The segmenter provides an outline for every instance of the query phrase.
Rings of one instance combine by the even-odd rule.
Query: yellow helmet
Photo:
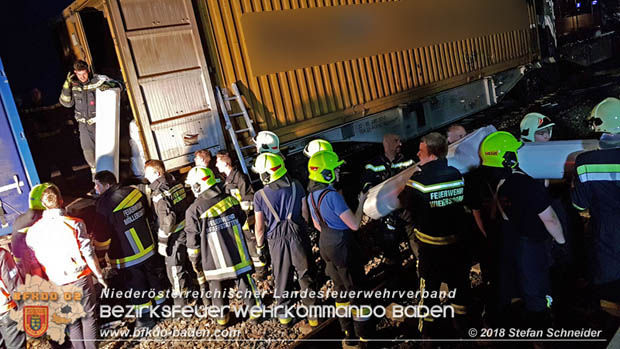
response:
[[[217,181],[213,172],[210,168],[204,167],[194,167],[189,171],[186,179],[186,183],[190,186],[195,196],[199,195],[208,189],[214,186],[217,182]]]
[[[260,131],[253,140],[257,147],[257,151],[259,154],[267,152],[272,153],[280,153],[279,144],[279,139],[277,135],[273,132],[269,131]]]
[[[51,183],[42,183],[35,186],[30,190],[29,197],[29,208],[35,210],[44,210],[46,209],[43,205],[41,201],[42,195],[45,190],[50,187],[55,187],[55,185]]]
[[[483,141],[480,147],[479,153],[482,160],[482,165],[490,167],[505,168],[515,168],[518,164],[517,150],[521,147],[523,143],[519,141],[510,133],[503,131],[497,131],[487,136]]]
[[[335,152],[326,150],[321,150],[312,155],[308,163],[309,179],[321,183],[332,183],[336,178],[334,170],[345,162],[340,160]]]
[[[588,119],[588,121],[595,132],[599,132],[616,134],[620,133],[620,102],[617,98],[609,97],[597,104],[592,111]]]
[[[328,141],[321,139],[316,139],[311,141],[304,147],[303,153],[306,157],[310,158],[315,153],[322,150],[333,151],[333,147],[332,146]]]
[[[520,123],[521,136],[521,140],[525,141],[534,142],[535,140],[535,133],[540,130],[550,128],[555,125],[548,117],[542,114],[538,113],[527,113]],[[552,129],[549,129],[550,135],[551,136]]]
[[[283,159],[279,155],[267,152],[265,153],[259,154],[255,161],[255,165],[251,168],[254,172],[258,173],[263,184],[268,184],[273,182],[284,176],[287,172]]]

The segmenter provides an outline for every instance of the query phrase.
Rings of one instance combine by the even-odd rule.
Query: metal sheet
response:
[[[29,147],[25,137],[24,132],[4,69],[0,58],[0,154],[0,174],[0,210],[3,210],[6,223],[0,220],[0,235],[10,234],[13,221],[22,213],[26,212],[29,207],[28,195],[32,186],[39,184],[39,179]]]
[[[415,19],[433,18],[432,30],[410,31],[399,32],[396,39],[393,31],[378,31],[375,41],[386,40],[384,47],[373,53],[375,46],[358,41],[366,29],[351,19],[364,15],[371,22],[376,24],[365,8],[409,8],[413,1],[345,0],[338,1],[318,0],[299,1],[293,0],[200,0],[199,4],[210,55],[216,71],[217,84],[226,87],[236,82],[247,101],[259,129],[268,129],[277,132],[283,142],[295,139],[418,99],[502,71],[530,62],[538,55],[534,9],[526,1],[516,0],[501,1],[477,0],[466,3],[442,1],[439,7],[434,1],[423,5],[416,2]],[[269,46],[259,44],[268,42],[249,32],[254,26],[245,26],[246,19],[257,18],[264,24],[263,18],[282,18],[293,26],[301,21],[295,32],[307,42],[314,40],[322,49],[315,49],[309,57],[307,49],[288,44],[277,47],[284,48],[289,47],[290,54],[287,58],[284,50],[279,50],[281,60],[277,62],[264,62],[264,68],[256,69],[254,63],[256,52],[269,52]],[[304,13],[328,14],[341,13],[341,21],[330,21],[329,30],[312,24],[311,18],[304,20]],[[331,37],[340,38],[352,37],[357,40],[353,51],[342,50]],[[266,29],[268,40],[279,41],[283,33]],[[392,29],[408,25],[422,25],[426,20],[411,24],[395,23]],[[406,18],[411,23],[413,19],[394,12],[395,20]],[[294,41],[297,37],[287,33],[286,39]]]
[[[147,157],[161,159],[170,168],[185,165],[179,158],[188,158],[197,149],[210,147],[219,148],[225,143],[217,112],[210,80],[192,6],[190,0],[111,0],[105,3],[124,77],[128,84],[128,90],[136,119],[142,131],[146,146]]]

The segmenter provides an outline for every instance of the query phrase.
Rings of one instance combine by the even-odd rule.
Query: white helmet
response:
[[[555,123],[552,123],[550,119],[544,115],[539,113],[527,113],[520,123],[521,136],[521,140],[525,141],[534,142],[535,140],[535,133],[543,129],[550,128],[549,133],[551,137],[552,130],[551,127],[555,125]]]
[[[277,135],[273,132],[269,131],[260,131],[257,135],[253,140],[256,145],[258,154],[266,152],[275,153],[280,153],[279,144],[279,139]]]
[[[324,150],[333,151],[333,148],[331,144],[327,141],[322,139],[315,139],[311,141],[304,147],[303,153],[306,157],[311,158],[313,154],[319,151]]]

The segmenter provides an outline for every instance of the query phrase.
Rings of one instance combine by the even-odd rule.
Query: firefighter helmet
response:
[[[284,162],[281,156],[272,153],[266,152],[268,153],[263,153],[258,156],[255,161],[255,165],[251,168],[254,172],[258,173],[263,184],[268,184],[273,182],[285,175],[287,172]]]
[[[482,160],[482,165],[490,167],[507,168],[515,168],[518,164],[517,150],[521,147],[523,143],[519,141],[510,133],[503,131],[497,131],[487,136],[481,144],[479,153]]]
[[[194,167],[189,171],[186,179],[186,183],[191,187],[193,193],[197,196],[215,185],[217,181],[213,172],[210,168],[204,167]]]
[[[549,118],[542,114],[538,113],[527,113],[520,123],[521,136],[521,140],[524,141],[535,142],[535,133],[541,130],[549,128],[549,137],[551,137],[552,130],[551,127],[555,125]]]
[[[279,139],[277,135],[273,132],[269,131],[260,131],[253,140],[257,147],[257,151],[259,154],[267,152],[272,153],[280,153],[279,144]]]
[[[44,210],[46,209],[43,205],[41,201],[43,193],[47,188],[55,186],[54,184],[50,183],[42,183],[35,186],[30,190],[29,197],[29,208],[35,210]]]
[[[340,160],[335,152],[326,150],[321,150],[312,155],[308,163],[309,179],[321,183],[332,183],[336,178],[335,169],[344,163],[344,161]]]
[[[616,134],[620,134],[620,102],[617,98],[609,97],[596,105],[588,118],[588,121],[594,131],[599,132]]]
[[[316,139],[311,141],[304,147],[303,153],[306,157],[310,158],[315,153],[322,150],[333,151],[333,147],[332,146],[328,141],[321,139]]]

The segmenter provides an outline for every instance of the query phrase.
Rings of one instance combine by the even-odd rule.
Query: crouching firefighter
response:
[[[463,205],[464,193],[464,181],[459,171],[448,165],[446,157],[448,146],[446,138],[438,133],[431,133],[421,138],[418,155],[420,170],[412,175],[400,198],[404,208],[409,208],[416,226],[415,236],[419,242],[419,258],[418,271],[420,279],[420,293],[439,291],[442,282],[446,282],[450,289],[456,289],[456,297],[451,300],[455,315],[457,330],[461,329],[467,313],[466,304],[470,298],[469,261],[465,252],[464,238],[468,224],[468,217]],[[433,327],[435,318],[429,316],[420,318],[418,328],[424,338],[431,338],[438,335]],[[435,297],[421,298],[420,305],[431,307],[439,304],[439,299]]]
[[[242,209],[247,217],[242,227],[245,238],[248,245],[249,251],[256,273],[257,279],[264,279],[266,272],[266,262],[268,255],[263,258],[259,257],[256,249],[257,245],[255,236],[252,230],[255,219],[253,211],[253,204],[254,192],[249,177],[233,165],[232,159],[227,151],[221,150],[216,155],[216,167],[218,171],[226,176],[223,187],[226,194],[231,195],[239,201]]]
[[[365,193],[360,195],[358,207],[355,214],[348,207],[342,195],[335,190],[331,184],[336,180],[335,169],[343,163],[333,151],[320,151],[312,155],[308,163],[309,177],[310,181],[308,187],[310,193],[307,200],[313,223],[315,228],[320,231],[319,247],[321,256],[326,262],[326,273],[334,284],[334,290],[340,295],[336,299],[336,307],[339,312],[344,308],[350,308],[352,317],[339,317],[340,326],[345,334],[345,344],[350,346],[366,341],[371,333],[370,322],[370,313],[359,311],[364,302],[355,298],[344,298],[342,294],[348,294],[364,289],[364,273],[362,268],[363,264],[359,255],[360,249],[352,232],[359,229],[363,212],[362,208],[366,197]]]
[[[105,264],[105,257],[106,253],[113,268],[118,269],[121,285],[137,296],[130,299],[137,316],[136,327],[152,327],[155,323],[150,317],[150,308],[155,304],[162,304],[165,300],[162,284],[154,271],[156,267],[155,252],[155,245],[149,224],[147,211],[148,205],[145,195],[138,189],[128,186],[120,186],[117,182],[114,174],[108,171],[102,171],[95,174],[95,189],[99,197],[96,203],[96,213],[94,229],[95,247],[100,263]],[[150,293],[156,295],[152,298],[144,297]]]
[[[163,162],[159,160],[150,160],[145,163],[145,178],[149,181],[152,194],[153,208],[159,224],[158,234],[158,253],[164,257],[167,275],[173,290],[174,304],[183,306],[187,303],[182,294],[187,294],[188,288],[188,281],[186,237],[184,229],[185,223],[185,212],[190,203],[184,185],[180,183],[170,174],[166,172]]]
[[[260,250],[266,250],[265,244],[265,234],[272,256],[272,262],[275,281],[275,296],[278,305],[287,308],[295,302],[291,297],[285,297],[285,293],[291,294],[293,290],[293,271],[297,273],[302,295],[314,289],[315,272],[310,261],[310,242],[307,235],[302,215],[302,209],[305,193],[301,184],[287,175],[287,170],[281,157],[272,153],[262,153],[257,158],[253,170],[258,173],[265,187],[257,192],[254,198],[254,203],[256,218],[256,240]],[[277,317],[282,326],[291,326],[293,318],[285,316],[282,312]],[[304,305],[310,309],[315,303],[315,297],[307,297],[302,299]],[[311,326],[319,326],[316,316],[308,315],[308,321]]]
[[[225,306],[228,298],[224,283],[229,280],[235,280],[238,288],[244,299],[245,307],[262,306],[256,285],[251,276],[252,269],[252,263],[242,231],[241,224],[245,219],[245,214],[236,199],[226,194],[216,182],[213,171],[204,167],[194,167],[188,173],[186,182],[191,188],[196,198],[186,212],[186,220],[185,230],[187,237],[187,250],[189,258],[195,269],[203,271],[205,279],[208,281],[213,305],[220,307],[221,311],[216,320],[219,326],[228,326],[230,315]],[[250,320],[256,320],[259,316],[251,316]]]

